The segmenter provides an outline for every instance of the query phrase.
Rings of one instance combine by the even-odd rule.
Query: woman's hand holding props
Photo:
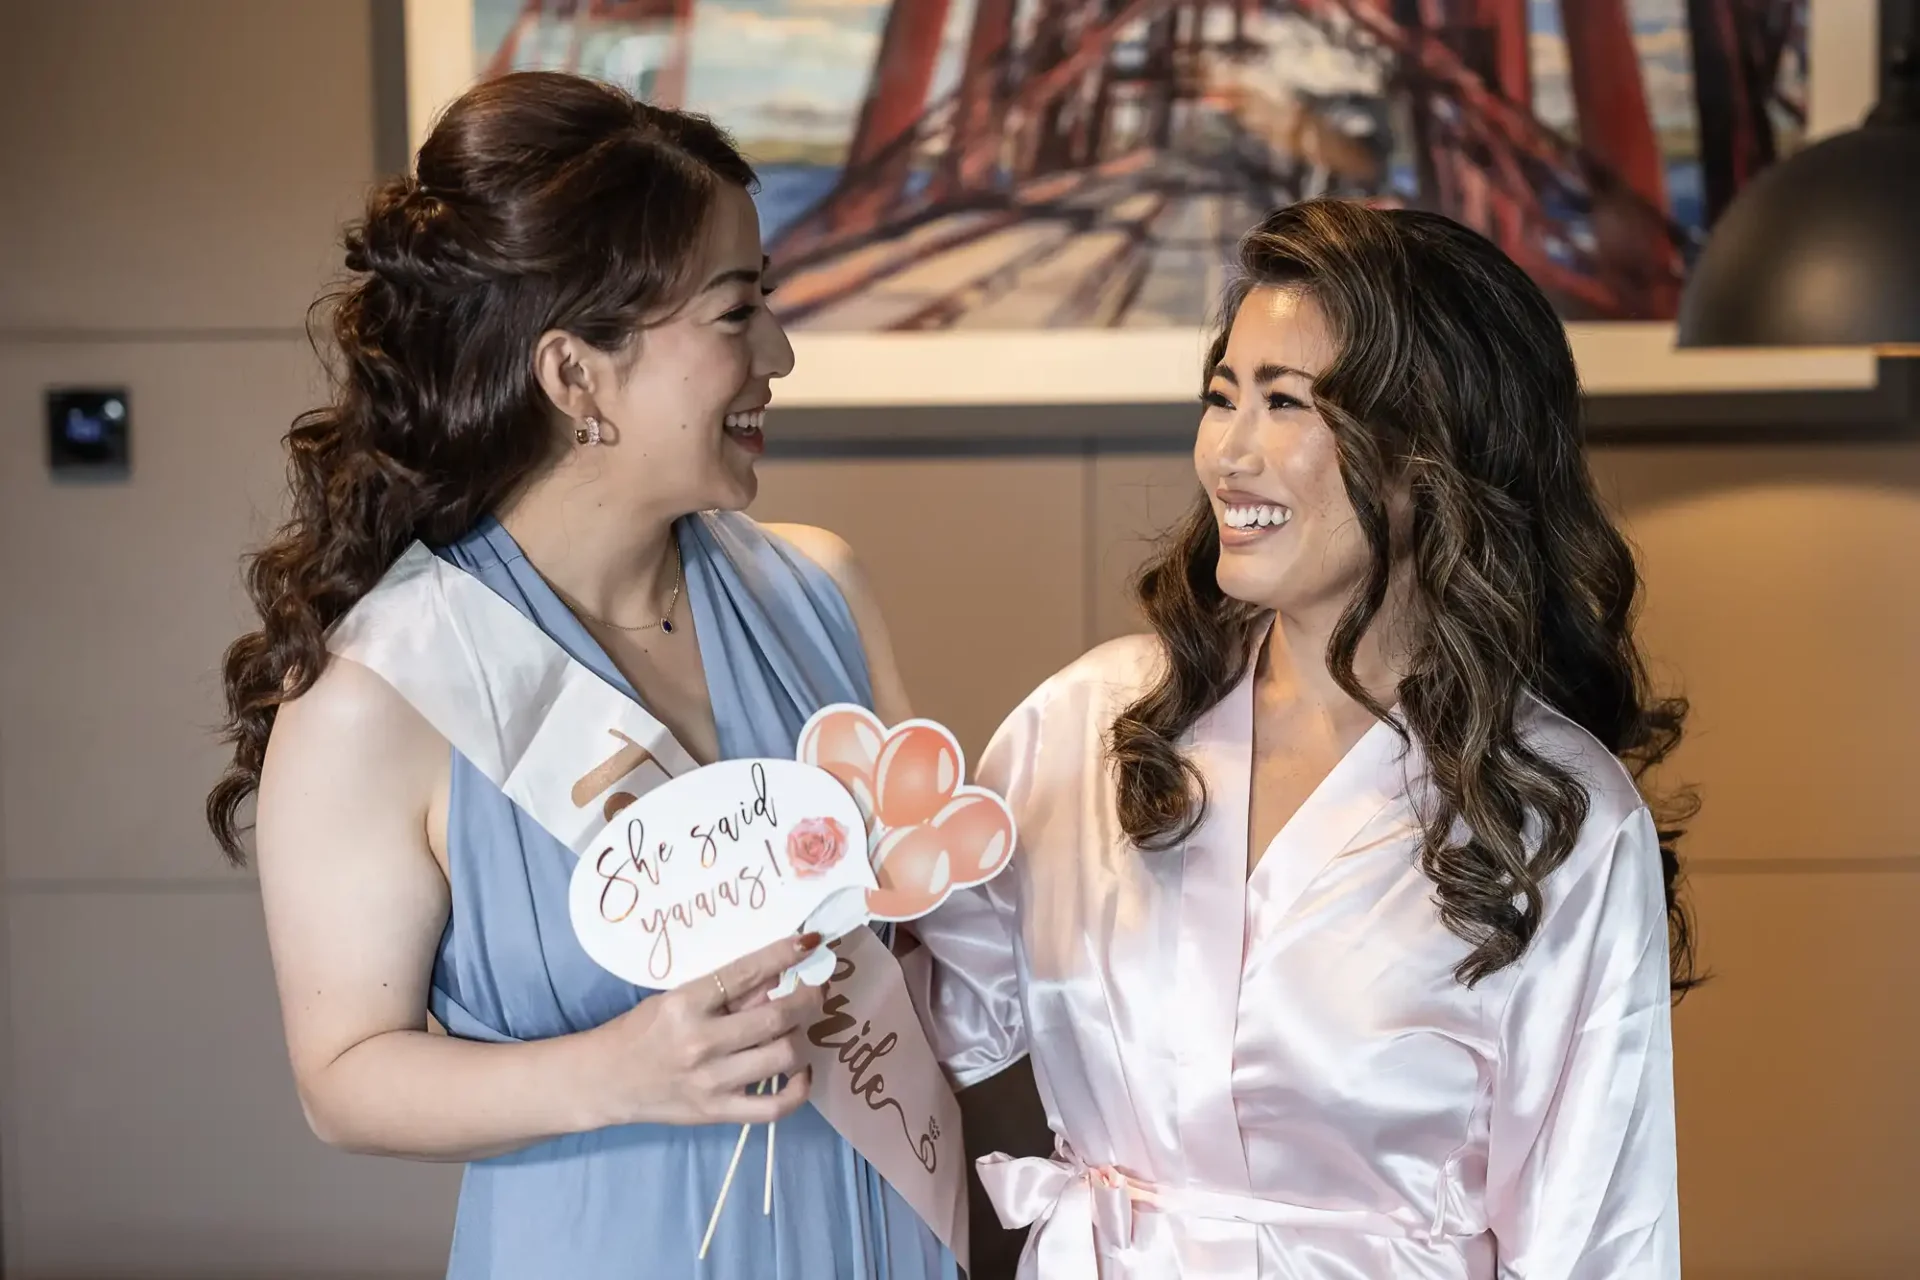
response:
[[[784,937],[725,966],[704,980],[640,1002],[635,1008],[588,1033],[600,1043],[589,1096],[607,1100],[596,1124],[770,1124],[798,1109],[808,1098],[811,1079],[801,1066],[800,1033],[820,1012],[820,992],[807,988],[777,999],[769,997],[772,984],[802,955],[818,947],[818,937]],[[747,1092],[758,1082],[786,1076],[784,1088],[761,1094]]]

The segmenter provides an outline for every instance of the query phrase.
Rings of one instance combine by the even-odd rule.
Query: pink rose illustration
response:
[[[787,844],[788,860],[798,878],[805,879],[817,878],[825,874],[840,862],[846,850],[847,831],[837,820],[830,817],[815,817],[802,820],[789,833]]]

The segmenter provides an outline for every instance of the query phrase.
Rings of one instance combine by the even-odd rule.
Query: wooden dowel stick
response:
[[[742,1126],[732,1157],[704,1236],[698,1256],[701,1261],[706,1257],[718,1220],[728,1196],[751,1126],[747,1124]]]
[[[777,1120],[768,1124],[768,1141],[763,1198],[763,1216],[771,1216],[773,1201],[775,1142],[777,1130]],[[778,1078],[768,1082],[770,1088],[777,1092]]]

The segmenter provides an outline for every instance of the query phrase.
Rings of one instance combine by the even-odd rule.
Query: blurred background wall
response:
[[[427,1277],[442,1273],[458,1170],[345,1157],[306,1133],[286,1065],[254,882],[224,868],[201,821],[201,798],[217,769],[215,661],[245,620],[235,558],[278,518],[281,431],[321,393],[300,318],[336,261],[336,231],[376,172],[374,16],[366,2],[261,0],[11,0],[0,7],[0,827],[0,1227],[7,1277]],[[1897,443],[1598,449],[1593,465],[1643,554],[1649,592],[1644,631],[1664,679],[1694,699],[1693,732],[1671,773],[1698,786],[1706,804],[1688,846],[1704,959],[1717,977],[1676,1013],[1685,1263],[1694,1280],[1887,1280],[1920,1274],[1907,1203],[1920,1182],[1920,1046],[1912,993],[1920,987],[1920,790],[1909,778],[1920,738],[1920,445]],[[966,449],[930,456],[781,457],[777,411],[756,516],[821,522],[851,539],[877,582],[915,699],[977,751],[1000,716],[1037,682],[1092,644],[1136,627],[1124,586],[1150,535],[1188,500],[1191,472],[1178,451]],[[79,382],[128,386],[135,426],[131,480],[113,485],[55,484],[45,466],[40,394],[45,386]]]

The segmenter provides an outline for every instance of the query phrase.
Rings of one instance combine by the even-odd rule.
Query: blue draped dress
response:
[[[449,1280],[603,1280],[675,1275],[715,1280],[955,1280],[955,1261],[907,1204],[809,1104],[779,1124],[773,1214],[762,1215],[763,1129],[755,1131],[739,1174],[750,1193],[730,1196],[706,1260],[696,1255],[739,1132],[737,1126],[626,1125],[555,1139],[466,1167],[448,1269]],[[568,892],[575,857],[456,752],[452,764],[448,843],[452,914],[435,959],[431,1011],[452,1036],[487,1042],[528,1041],[586,1030],[624,1013],[652,994],[600,969],[582,950],[569,923]],[[742,514],[706,513],[676,525],[690,604],[723,757],[793,757],[798,732],[814,710],[833,701],[872,705],[865,654],[849,608],[830,576]],[[537,624],[579,662],[637,702],[632,686],[525,558],[505,529],[491,517],[438,554],[483,582]]]

